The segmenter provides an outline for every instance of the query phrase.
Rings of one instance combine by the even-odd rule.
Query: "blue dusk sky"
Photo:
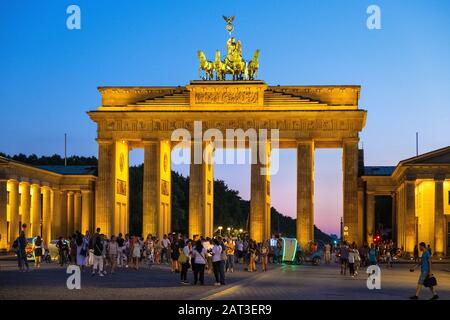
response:
[[[46,155],[64,152],[64,133],[68,134],[68,150],[71,155],[97,156],[96,127],[85,112],[96,109],[101,102],[97,86],[128,86],[183,85],[198,77],[197,50],[202,49],[211,58],[216,48],[225,51],[225,43],[228,37],[222,15],[236,15],[234,37],[241,39],[245,58],[250,58],[256,48],[261,49],[259,78],[271,85],[362,85],[360,107],[368,111],[367,125],[361,134],[361,142],[364,146],[366,165],[395,165],[401,160],[415,155],[415,131],[420,132],[420,153],[450,145],[450,1],[401,0],[245,1],[123,1],[75,0],[41,1],[1,0],[0,5],[0,129],[0,151],[10,154],[20,153]],[[315,151],[315,223],[325,231],[338,233],[342,207],[341,149],[320,149]],[[296,164],[295,150],[282,150],[280,172],[272,177],[272,204],[282,213],[295,217],[296,207]],[[248,165],[216,165],[216,177],[226,181],[230,187],[240,191],[243,198],[249,199],[250,169]],[[81,7],[81,30],[68,30],[66,26],[66,9],[71,3]],[[381,30],[370,30],[366,27],[367,7],[376,3],[381,9]],[[131,153],[132,164],[142,163],[142,151],[136,150]],[[188,166],[180,166],[173,169],[186,174]]]

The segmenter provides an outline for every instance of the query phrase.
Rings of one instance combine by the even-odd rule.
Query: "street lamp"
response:
[[[221,226],[218,227],[220,234],[221,237],[222,235],[222,231],[223,227]]]
[[[228,233],[228,236],[230,236],[231,228],[232,227],[228,227],[227,229]]]
[[[242,234],[243,233],[243,229],[239,229],[239,233]]]

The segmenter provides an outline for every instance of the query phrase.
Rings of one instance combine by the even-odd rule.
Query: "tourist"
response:
[[[248,270],[249,272],[253,272],[256,271],[256,252],[257,248],[256,247],[256,243],[252,240],[249,241],[248,252],[249,257]]]
[[[180,248],[180,239],[173,239],[172,243],[171,244],[171,262],[172,260],[171,271],[177,273],[178,273],[180,269],[179,267],[178,260],[180,252],[179,250]]]
[[[341,244],[340,249],[340,256],[341,268],[341,272],[340,270],[341,275],[346,275],[348,264],[349,252],[349,248],[346,241],[345,241]]]
[[[91,252],[89,244],[90,244],[90,232],[87,230],[86,229],[85,235],[83,239],[84,242],[86,247],[86,257],[85,262],[86,266],[92,266],[93,264],[93,252]]]
[[[244,249],[243,245],[243,241],[240,237],[236,243],[237,257],[238,264],[239,263],[243,263],[243,251]]]
[[[119,250],[119,246],[115,236],[113,234],[111,237],[111,241],[109,242],[108,249],[108,253],[110,264],[110,272],[113,273],[114,273],[116,268],[117,262],[117,258]]]
[[[123,267],[125,258],[124,252],[125,250],[125,241],[122,236],[122,233],[119,233],[119,234],[116,241],[118,246],[118,253],[117,251],[118,258],[117,256],[118,265],[119,267]]]
[[[19,271],[21,272],[25,272],[25,271],[29,272],[30,270],[27,259],[26,249],[27,243],[27,239],[26,239],[24,231],[21,231],[20,235],[17,239],[17,251],[18,263]]]
[[[204,285],[204,271],[206,263],[206,250],[203,246],[201,240],[197,240],[196,244],[195,242],[195,247],[192,251],[193,268],[194,280],[194,284],[195,286],[198,282],[202,285]]]
[[[104,276],[103,271],[104,264],[103,257],[103,244],[100,236],[99,235],[94,238],[96,240],[93,244],[94,255],[93,264],[92,276],[94,276],[96,273],[97,270],[99,276],[103,277]]]
[[[419,251],[417,243],[414,247],[413,254],[415,264],[416,263],[420,262],[419,261]]]
[[[157,264],[161,264],[161,256],[163,247],[162,244],[161,240],[155,238],[155,263]]]
[[[190,284],[187,280],[187,273],[190,266],[190,261],[192,254],[192,250],[191,241],[187,240],[183,247],[180,246],[179,250],[180,254],[178,258],[178,262],[180,263],[181,267],[181,275],[180,273],[181,280],[181,284]]]
[[[38,235],[35,240],[33,244],[34,255],[35,261],[35,267],[40,268],[41,264],[42,254],[42,249],[43,245],[41,237]]]
[[[76,262],[77,253],[76,236],[76,234],[73,234],[70,239],[70,243],[69,241],[70,246],[69,255],[70,263],[74,265],[78,262]]]
[[[376,265],[377,263],[377,252],[374,243],[372,243],[368,252],[368,256],[369,264],[372,265]]]
[[[207,264],[205,268],[207,269],[208,273],[209,274],[213,273],[213,265],[212,256],[213,240],[208,237],[206,239],[202,239],[202,244],[205,249],[207,252],[206,256],[207,260]]]
[[[161,262],[164,263],[164,258],[166,258],[166,263],[169,264],[170,257],[169,254],[169,250],[171,243],[166,233],[165,235],[164,233],[163,238],[161,241],[162,248],[161,253]]]
[[[260,253],[261,259],[262,271],[265,272],[267,271],[268,262],[269,246],[268,241],[264,241],[261,245]]]
[[[355,246],[352,244],[349,249],[348,252],[348,262],[349,272],[351,277],[354,278],[355,274],[355,267],[356,257]]]
[[[234,269],[234,264],[235,248],[235,244],[233,240],[229,237],[228,238],[226,244],[226,254],[227,258],[226,263],[226,271],[229,272],[233,273]]]
[[[433,296],[432,296],[431,300],[440,299],[435,290],[434,285],[427,284],[427,280],[428,281],[432,275],[431,262],[431,255],[425,243],[421,242],[419,245],[419,249],[422,253],[421,260],[421,272],[419,277],[418,284],[416,290],[416,294],[409,299],[418,300],[419,296],[421,290],[424,285],[428,286]],[[411,273],[418,265],[417,264],[414,268],[410,269]]]
[[[149,265],[152,263],[154,263],[153,246],[152,234],[148,234],[146,239],[144,243],[144,255],[146,260]]]
[[[331,260],[331,245],[330,243],[326,243],[324,248],[325,250],[325,264],[330,264]]]
[[[58,247],[59,261],[60,265],[63,266],[66,264],[65,253],[65,246],[64,242],[63,237],[60,236],[56,245],[57,249]]]
[[[76,250],[77,255],[76,257],[77,265],[81,267],[82,271],[86,263],[86,257],[89,244],[87,241],[80,232],[77,231],[76,240],[77,249]]]
[[[219,243],[222,249],[221,254],[221,262],[219,266],[219,270],[220,280],[221,285],[224,285],[225,283],[225,265],[227,260],[226,247],[224,240],[222,237],[218,237]]]
[[[141,251],[139,239],[137,236],[133,236],[135,237],[132,237],[132,245],[131,249],[132,251],[132,255],[133,263],[135,270],[138,270],[139,268],[139,263],[141,255]]]
[[[220,270],[221,258],[222,248],[220,245],[219,241],[216,237],[213,241],[214,244],[212,250],[212,258],[213,268],[215,279],[215,285],[217,286],[221,284],[222,280],[220,277]]]

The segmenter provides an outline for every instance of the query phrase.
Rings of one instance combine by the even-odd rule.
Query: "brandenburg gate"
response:
[[[314,150],[320,148],[342,148],[344,237],[347,241],[363,242],[363,226],[362,211],[358,209],[358,151],[359,133],[365,126],[367,111],[359,109],[358,102],[360,94],[360,86],[271,86],[260,80],[254,80],[258,65],[258,49],[250,62],[242,60],[240,42],[231,37],[227,42],[228,56],[220,61],[220,53],[216,53],[216,62],[207,61],[203,53],[199,51],[200,69],[205,75],[202,80],[191,81],[188,85],[169,87],[99,87],[103,102],[96,110],[88,112],[91,119],[97,123],[97,138],[99,149],[95,225],[108,235],[128,231],[129,197],[128,153],[132,148],[144,148],[143,207],[143,236],[150,234],[161,236],[171,231],[171,152],[179,143],[171,140],[173,130],[186,128],[194,138],[194,121],[201,121],[203,133],[212,128],[220,130],[225,138],[227,129],[256,129],[279,130],[278,148],[295,148],[297,152],[297,239],[303,245],[314,238]],[[189,235],[213,236],[213,186],[214,168],[211,163],[190,163],[189,210]],[[250,237],[259,242],[270,238],[270,174],[262,175],[260,168],[270,166],[270,162],[261,160],[261,153],[258,149],[260,156],[251,166]],[[273,142],[268,136],[264,144],[259,143],[258,148],[263,147],[263,156],[269,158]],[[203,148],[213,141],[206,137],[201,143]],[[189,144],[192,157],[195,144],[192,140]],[[225,80],[228,73],[233,79]],[[230,143],[235,146],[237,138]]]

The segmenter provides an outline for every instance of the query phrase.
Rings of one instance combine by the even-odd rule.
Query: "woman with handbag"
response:
[[[82,270],[86,264],[86,258],[88,246],[88,244],[85,239],[81,233],[77,231],[76,234],[76,241],[75,239],[77,249],[76,250],[77,256],[76,254],[76,259],[77,265],[81,267]]]
[[[192,251],[193,268],[194,278],[194,285],[196,285],[199,281],[201,285],[204,285],[204,273],[206,262],[206,250],[203,246],[201,240],[197,240],[195,247]]]
[[[415,300],[419,299],[419,295],[422,288],[422,286],[428,287],[433,295],[430,300],[435,300],[440,299],[436,292],[434,288],[437,284],[436,278],[433,276],[431,268],[430,252],[427,248],[426,244],[422,241],[419,245],[419,249],[422,253],[420,264],[421,266],[421,272],[419,277],[418,284],[416,290],[416,294],[409,299]],[[413,268],[409,270],[413,272],[415,268],[419,266],[419,263]]]
[[[187,280],[187,272],[190,266],[191,250],[192,250],[191,245],[191,243],[188,239],[182,248],[181,245],[179,249],[180,255],[179,253],[178,261],[181,266],[181,284],[190,284]]]

